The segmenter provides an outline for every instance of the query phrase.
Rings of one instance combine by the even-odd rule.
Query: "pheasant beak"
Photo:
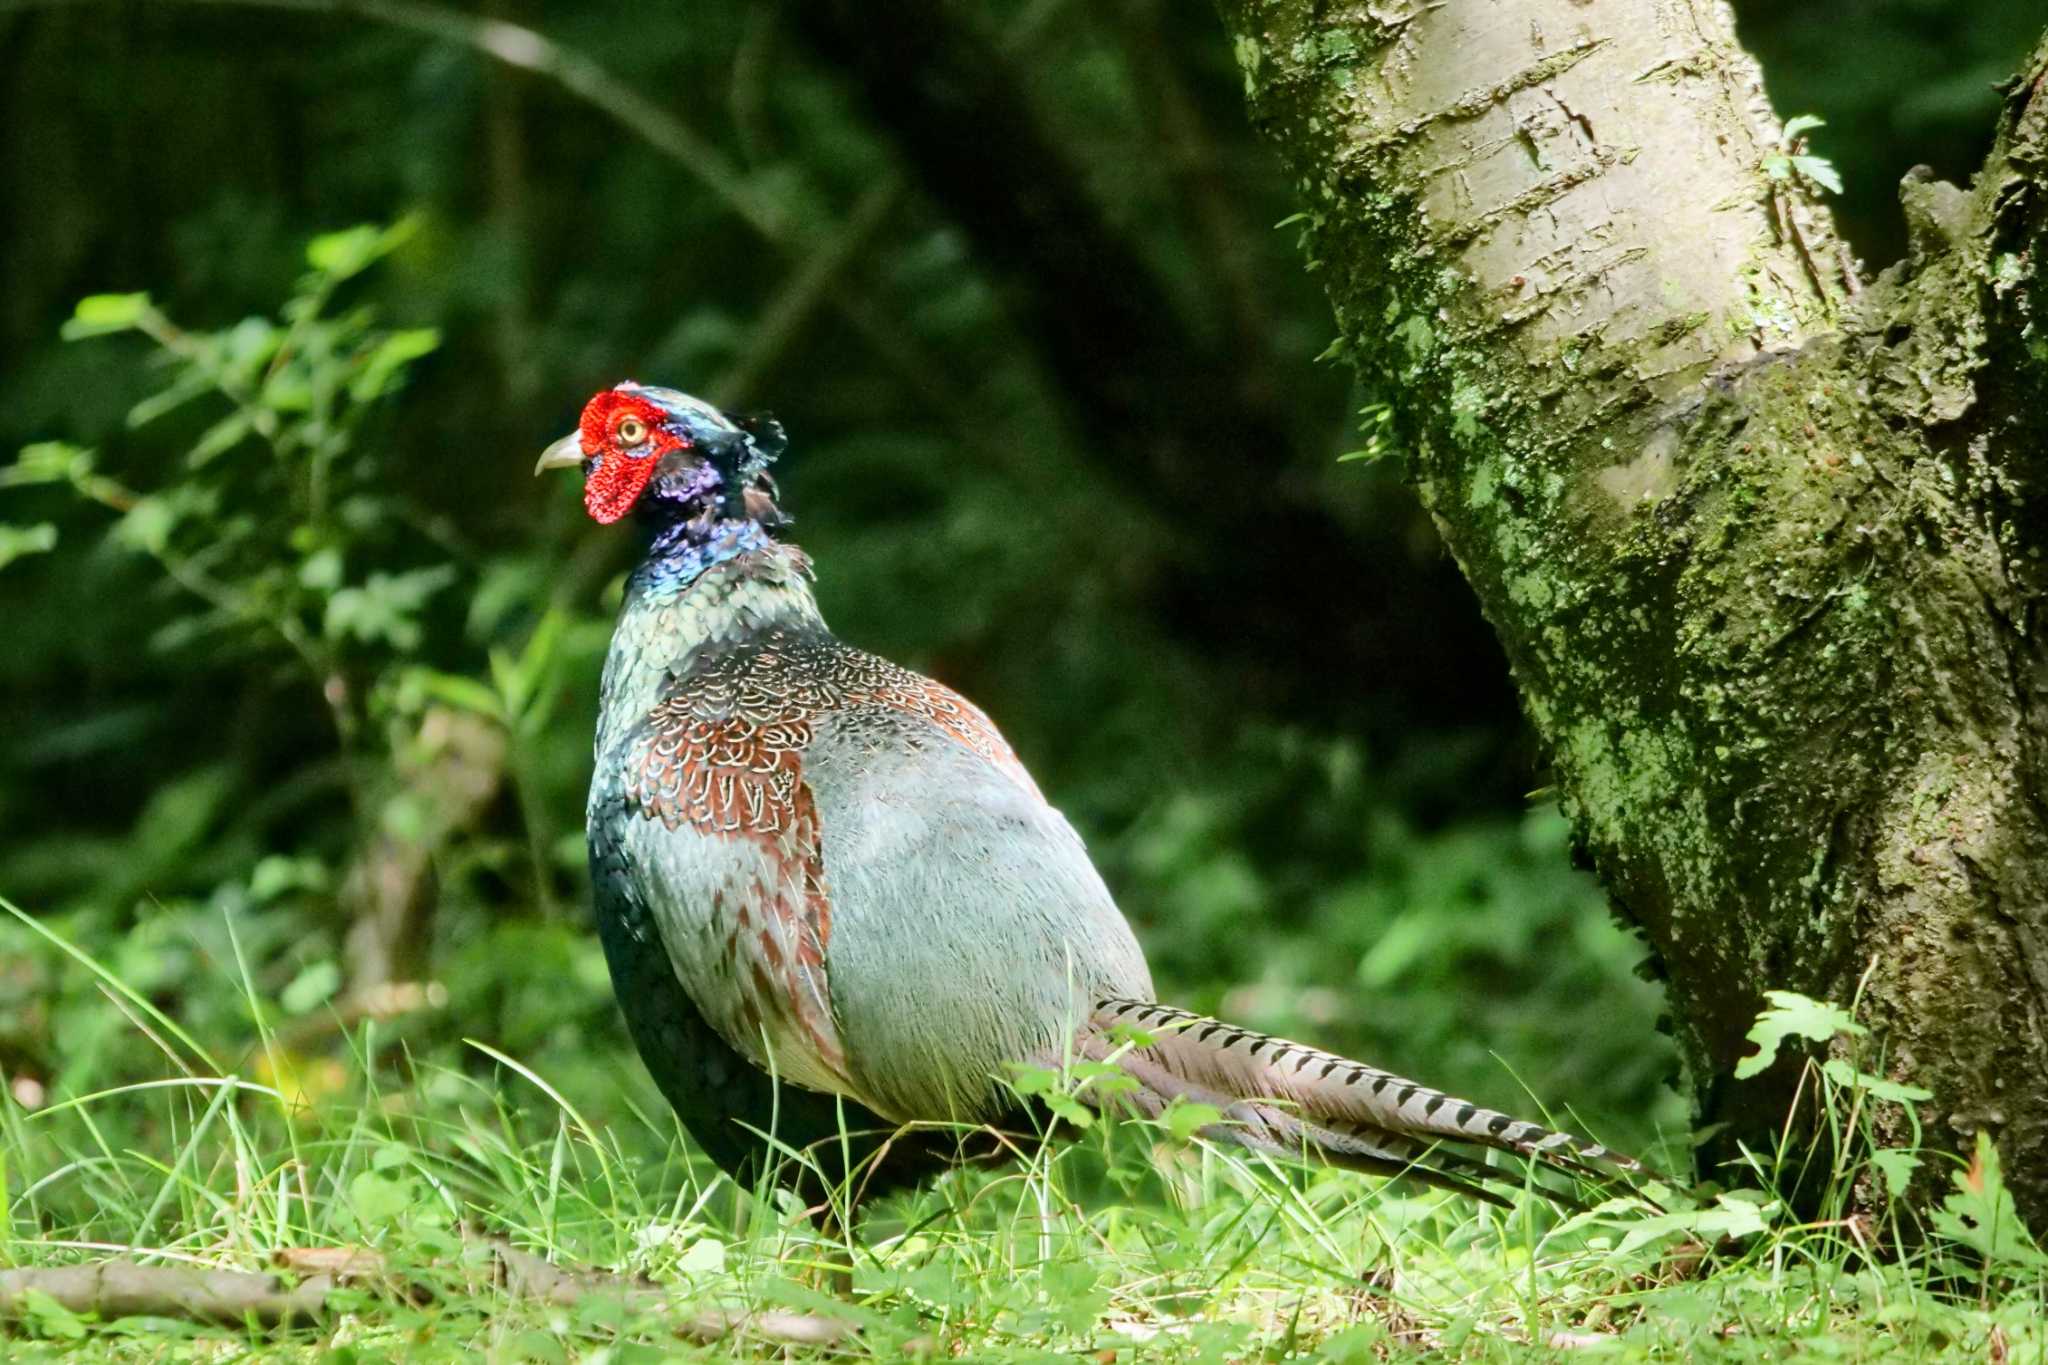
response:
[[[585,460],[580,431],[570,433],[547,446],[541,454],[534,468],[535,477],[550,469],[576,468],[581,467]]]

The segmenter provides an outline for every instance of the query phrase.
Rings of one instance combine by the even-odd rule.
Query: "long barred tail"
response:
[[[1298,1155],[1305,1149],[1335,1164],[1383,1174],[1406,1174],[1497,1203],[1503,1202],[1473,1182],[1512,1179],[1511,1174],[1432,1145],[1442,1141],[1465,1142],[1522,1155],[1595,1179],[1650,1174],[1638,1160],[1597,1144],[1486,1108],[1340,1056],[1153,1002],[1113,999],[1098,1002],[1082,1041],[1083,1052],[1101,1059],[1116,1054],[1126,1031],[1150,1040],[1117,1056],[1120,1066],[1141,1084],[1132,1102],[1142,1111],[1158,1112],[1179,1095],[1217,1106],[1227,1117],[1212,1136],[1259,1150]],[[1543,1193],[1572,1203],[1545,1186]]]

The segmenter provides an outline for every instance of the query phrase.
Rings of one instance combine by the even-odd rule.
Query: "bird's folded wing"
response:
[[[706,719],[681,696],[655,707],[628,747],[625,848],[650,890],[649,898],[676,973],[715,1030],[754,1063],[808,1088],[852,1094],[826,973],[832,913],[825,885],[818,814],[802,768],[808,728],[801,716],[737,713]]]

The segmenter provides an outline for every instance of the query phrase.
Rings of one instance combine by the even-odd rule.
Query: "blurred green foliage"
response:
[[[399,1060],[476,1037],[537,1066],[594,1116],[659,1108],[625,1041],[582,909],[580,820],[599,663],[632,537],[590,527],[569,488],[527,479],[532,457],[596,388],[630,376],[778,412],[794,439],[779,476],[841,634],[955,683],[990,710],[1093,847],[1173,994],[1509,1105],[1519,1079],[1632,1142],[1678,1117],[1635,948],[1576,871],[1492,641],[1390,459],[1346,462],[1385,411],[1326,363],[1327,308],[1294,254],[1290,194],[1245,126],[1229,56],[1206,12],[1021,0],[957,7],[987,30],[1100,223],[1158,283],[1157,333],[1227,359],[1242,408],[1278,414],[1271,448],[1206,451],[1186,490],[1113,437],[1018,305],[1019,280],[848,77],[783,6],[709,0],[672,21],[615,0],[552,7],[496,0],[477,12],[368,5],[348,17],[172,4],[0,9],[0,450],[23,452],[0,476],[0,887],[237,1065],[316,1100],[343,1021],[393,1012],[377,1035]],[[1900,248],[1891,185],[1916,160],[1962,177],[1987,141],[1995,78],[2015,64],[2039,19],[1984,0],[1743,5],[1781,109],[1825,116],[1810,145],[1842,174],[1845,228],[1874,261]],[[55,1097],[152,1074],[165,1063],[83,967],[17,924],[0,920],[0,1073]],[[361,938],[388,881],[427,939],[366,955]],[[258,1058],[237,958],[291,1045]],[[1278,509],[1326,519],[1335,544],[1295,556]],[[362,996],[363,962],[394,989],[431,979],[435,992]],[[1263,581],[1219,606],[1234,563]]]

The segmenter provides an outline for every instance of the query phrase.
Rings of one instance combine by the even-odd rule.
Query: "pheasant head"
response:
[[[766,471],[785,443],[780,425],[771,418],[733,418],[701,399],[677,391],[628,381],[594,395],[584,407],[577,430],[547,446],[534,470],[580,467],[585,477],[584,502],[591,517],[608,525],[636,511],[664,527],[694,526],[708,532],[716,523],[749,520],[771,528],[785,521],[775,505],[775,488]]]

